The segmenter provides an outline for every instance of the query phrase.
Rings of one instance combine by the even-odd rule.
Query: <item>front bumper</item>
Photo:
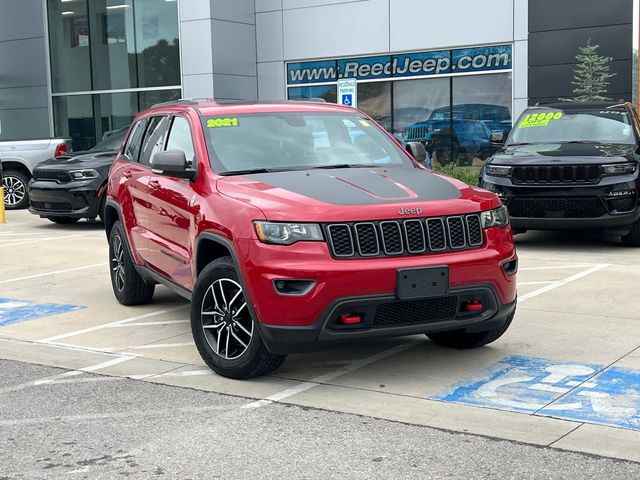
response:
[[[490,176],[485,173],[482,177],[481,186],[497,194],[509,209],[512,227],[519,229],[562,230],[571,229],[592,229],[615,230],[621,233],[631,228],[634,223],[640,219],[640,200],[638,175],[615,176],[603,177],[598,183],[590,184],[557,185],[543,184],[514,184],[510,178]]]
[[[413,300],[398,300],[392,295],[341,299],[331,304],[313,325],[300,327],[288,326],[260,325],[262,337],[268,350],[278,354],[299,353],[314,350],[330,344],[375,338],[434,333],[443,331],[460,330],[470,333],[493,330],[502,326],[514,314],[516,306],[515,300],[507,304],[502,304],[496,300],[495,292],[488,286],[451,289],[448,296]],[[406,314],[420,310],[422,306],[446,302],[449,298],[456,306],[455,316],[446,318],[421,318]],[[481,312],[464,312],[460,307],[468,298],[482,297],[485,309]],[[353,326],[339,324],[341,316],[346,313],[356,312],[364,318],[362,324]],[[376,320],[382,316],[382,322]]]
[[[375,336],[392,336],[412,333],[462,328],[472,324],[490,322],[502,315],[505,306],[514,303],[516,296],[516,281],[513,272],[506,273],[504,264],[517,259],[510,228],[492,228],[485,231],[485,245],[475,249],[399,257],[336,260],[332,258],[325,242],[302,242],[289,246],[267,245],[253,239],[240,240],[237,246],[245,287],[262,330],[267,346],[274,351],[295,351],[300,343],[302,349],[309,349],[311,344],[323,343]],[[476,294],[486,299],[485,310],[454,319],[449,315],[444,321],[429,321],[427,325],[412,320],[409,324],[379,325],[368,324],[375,316],[375,310],[380,304],[396,304],[397,269],[439,266],[449,266],[449,291],[445,295],[460,297]],[[277,292],[274,284],[279,280],[305,280],[315,282],[312,288],[301,295],[286,295]],[[358,313],[364,313],[365,321],[355,329],[334,328],[335,315],[351,312],[355,308]],[[404,310],[410,306],[400,306],[399,316]],[[398,306],[390,305],[392,310]]]
[[[30,212],[43,217],[61,216],[79,218],[94,218],[98,216],[100,201],[99,193],[103,183],[103,179],[77,181],[59,184],[51,181],[31,181],[28,188],[30,203]]]

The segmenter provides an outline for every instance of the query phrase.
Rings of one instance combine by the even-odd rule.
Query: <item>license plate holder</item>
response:
[[[396,294],[398,299],[403,300],[442,296],[447,295],[449,290],[449,266],[444,266],[424,267],[401,269],[397,269],[396,284]]]

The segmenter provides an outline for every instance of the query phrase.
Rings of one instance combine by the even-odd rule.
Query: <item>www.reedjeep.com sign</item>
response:
[[[351,78],[361,80],[406,77],[458,73],[464,73],[511,69],[512,63],[512,49],[511,45],[494,46],[400,54],[381,56],[307,62],[287,63],[288,85],[315,83],[334,82],[340,79]]]

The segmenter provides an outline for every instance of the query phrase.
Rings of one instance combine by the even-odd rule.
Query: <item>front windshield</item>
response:
[[[407,155],[381,130],[369,120],[359,115],[336,113],[287,112],[203,117],[203,125],[214,171],[223,174],[255,170],[294,170],[316,168],[382,166],[414,166]]]
[[[569,109],[563,110],[551,108],[538,108],[523,115],[515,128],[507,145],[529,143],[595,142],[621,144],[634,144],[635,140],[626,109]]]

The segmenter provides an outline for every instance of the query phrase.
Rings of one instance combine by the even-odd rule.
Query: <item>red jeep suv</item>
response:
[[[423,168],[400,144],[369,117],[355,109],[336,105],[293,102],[258,104],[222,104],[185,100],[153,107],[137,116],[110,172],[105,217],[112,285],[117,300],[126,306],[150,302],[158,282],[191,300],[191,327],[196,346],[209,368],[226,377],[247,378],[270,372],[280,366],[288,353],[305,351],[334,342],[425,333],[437,344],[454,348],[478,347],[498,339],[507,329],[515,313],[517,259],[507,212],[495,195]],[[424,150],[420,144],[406,146],[418,158]]]

